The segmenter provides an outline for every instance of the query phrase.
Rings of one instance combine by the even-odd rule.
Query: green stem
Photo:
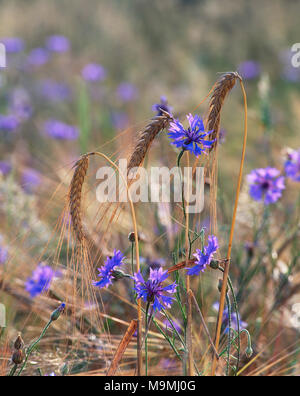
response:
[[[50,318],[50,320],[45,327],[42,332],[39,338],[32,344],[29,347],[27,351],[25,360],[22,366],[17,375],[17,376],[21,376],[20,375],[23,371],[32,352],[33,352],[35,348],[44,336],[51,325],[53,321]]]

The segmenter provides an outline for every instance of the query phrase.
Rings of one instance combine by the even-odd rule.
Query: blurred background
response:
[[[34,308],[23,284],[37,265],[37,256],[45,260],[54,255],[59,242],[52,234],[63,208],[74,162],[82,153],[99,149],[115,158],[128,154],[138,131],[154,114],[152,106],[165,96],[175,115],[182,119],[206,97],[221,72],[237,70],[244,79],[249,101],[249,140],[245,166],[247,174],[254,168],[272,166],[282,169],[286,147],[298,149],[300,117],[300,68],[291,67],[292,45],[300,41],[300,3],[296,0],[225,0],[85,0],[0,0],[0,42],[6,46],[8,67],[0,69],[0,270],[7,289],[0,291],[1,300],[8,308],[9,337],[13,337],[20,328],[34,336],[45,319],[42,303],[49,309],[46,300]],[[258,296],[255,287],[240,293],[241,302],[248,301],[243,315],[264,346],[283,323],[284,316],[289,335],[281,341],[283,350],[295,341],[300,329],[300,308],[297,304],[299,276],[291,279],[290,262],[293,269],[297,267],[299,239],[292,239],[293,249],[284,250],[280,265],[272,255],[273,250],[263,251],[254,252],[252,230],[259,228],[255,220],[260,212],[250,201],[244,186],[239,215],[235,254],[238,264],[233,276],[238,287],[245,268],[257,253],[262,266],[271,261],[271,267],[260,276],[256,266],[255,273],[266,287],[263,294]],[[228,232],[234,193],[233,178],[237,176],[243,131],[243,103],[238,83],[227,100],[222,116],[222,144],[219,155],[220,231]],[[176,233],[165,208],[158,208],[158,212],[141,218],[141,225],[147,234],[150,222],[153,235],[141,255],[158,259],[170,256]],[[294,235],[297,230],[299,184],[292,183],[271,223],[272,237],[265,242],[264,249],[274,236]],[[267,305],[273,309],[285,305],[277,324],[264,332],[259,324],[268,310],[263,306],[269,292],[265,276],[271,276],[274,299]],[[150,158],[158,164],[175,164],[176,156],[165,135],[161,137],[163,144],[156,142]],[[115,238],[124,249],[129,226],[113,229],[124,236]],[[24,324],[31,309],[35,310],[35,326],[28,328]],[[216,294],[210,296],[203,306],[204,311],[211,314]],[[278,292],[290,282],[289,296],[278,302]],[[66,246],[62,248],[59,266],[65,269],[67,260]],[[169,252],[165,252],[165,243],[158,238],[160,232],[167,232]],[[129,311],[111,304],[114,315],[121,316]],[[207,113],[207,102],[195,111],[204,117]],[[86,220],[92,224],[94,214],[91,207]],[[216,279],[208,279],[207,293]],[[19,307],[20,295],[26,303]],[[257,297],[249,302],[251,293]],[[57,192],[55,199],[51,201],[53,192]],[[58,284],[60,291],[64,284]]]

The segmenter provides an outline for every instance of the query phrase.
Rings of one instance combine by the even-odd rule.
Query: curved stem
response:
[[[227,256],[227,260],[225,264],[223,279],[221,294],[220,299],[220,305],[219,309],[215,344],[217,352],[219,347],[221,332],[222,320],[226,297],[226,293],[229,273],[232,247],[234,234],[236,217],[241,187],[242,182],[243,170],[245,159],[247,138],[248,132],[247,120],[248,116],[247,111],[247,98],[245,89],[241,78],[240,83],[243,95],[244,103],[245,114],[244,127],[244,135],[242,153],[239,174],[234,207],[230,233],[228,249]],[[213,359],[212,370],[212,376],[215,376],[217,361],[215,355]]]

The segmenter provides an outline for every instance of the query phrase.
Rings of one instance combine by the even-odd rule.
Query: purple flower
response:
[[[257,201],[263,201],[265,205],[268,205],[277,202],[282,195],[282,191],[285,189],[284,178],[282,175],[280,178],[280,171],[274,168],[268,167],[253,170],[247,177],[248,182],[250,186],[249,193],[252,198]]]
[[[43,65],[47,63],[49,61],[50,57],[49,51],[44,48],[34,48],[29,54],[27,60],[29,65],[38,67]]]
[[[58,274],[50,267],[42,264],[42,263],[38,265],[38,266],[33,272],[31,277],[27,279],[27,281],[25,285],[26,291],[29,292],[31,298],[34,298],[45,291],[48,291],[51,285],[53,278]]]
[[[157,113],[158,116],[162,116],[164,111],[172,115],[172,111],[173,109],[168,104],[167,98],[165,96],[161,96],[160,101],[161,99],[160,103],[155,104],[152,106],[152,110]]]
[[[114,127],[119,130],[122,130],[127,128],[129,124],[129,118],[127,114],[123,112],[113,112],[111,115],[111,120]]]
[[[123,254],[115,249],[112,257],[108,257],[106,260],[105,264],[100,268],[98,268],[99,274],[98,276],[102,278],[99,282],[93,281],[93,286],[95,286],[101,288],[107,287],[112,284],[112,282],[114,279],[114,273],[115,268],[120,266],[124,264],[124,260],[125,258]]]
[[[223,312],[223,326],[225,326],[225,333],[228,333],[229,329],[228,327],[229,323],[229,315],[228,308],[225,308]],[[236,331],[238,331],[238,323],[237,316],[235,312],[231,312],[231,328],[235,330]],[[248,326],[248,324],[240,319],[239,317],[239,327],[240,331],[247,328]],[[215,302],[213,305],[214,310],[217,312],[219,311],[219,302]]]
[[[0,236],[0,265],[1,265],[5,264],[8,258],[8,251],[6,247],[4,246],[3,245],[2,241],[3,239],[1,235]]]
[[[23,121],[25,121],[29,119],[32,115],[33,111],[30,98],[26,90],[22,88],[17,88],[11,93],[9,101],[10,112],[16,116],[18,120]]]
[[[64,101],[70,99],[71,95],[71,91],[68,85],[63,83],[59,83],[53,80],[47,79],[49,80],[44,80],[39,83],[37,87],[38,88],[38,92],[46,99],[52,102],[57,102]]]
[[[170,320],[166,319],[163,322],[164,328],[169,331],[172,332],[174,332],[174,329],[175,328],[178,333],[180,333],[182,330],[181,323],[177,320],[173,320],[171,325]],[[174,325],[172,327],[172,324]]]
[[[19,122],[16,116],[11,114],[9,115],[4,115],[0,114],[0,131],[9,132],[15,131],[18,127],[19,126]]]
[[[196,156],[198,156],[205,152],[207,148],[210,148],[214,141],[204,140],[211,132],[206,133],[202,119],[197,115],[194,116],[190,113],[187,117],[189,124],[188,129],[185,129],[179,120],[174,120],[174,122],[171,122],[168,135],[173,140],[172,144],[179,148],[183,150],[188,150]]]
[[[25,170],[24,169],[22,176],[21,184],[24,191],[28,193],[29,194],[33,193],[37,187],[41,184],[41,176],[39,172],[33,169],[29,168]]]
[[[62,53],[66,52],[70,50],[70,43],[69,39],[64,36],[60,35],[55,35],[48,37],[48,39],[46,41],[46,47],[49,51],[58,53]]]
[[[117,94],[120,99],[124,102],[128,102],[136,100],[138,96],[138,92],[136,87],[132,84],[127,82],[124,82],[120,84],[117,89]]]
[[[5,161],[0,161],[0,173],[3,173],[1,174],[5,176],[7,175],[11,172],[12,168],[12,166],[9,162]]]
[[[300,148],[298,151],[294,150],[288,152],[288,157],[284,165],[285,169],[286,175],[294,181],[296,182],[300,182]]]
[[[24,42],[21,38],[15,37],[6,37],[8,38],[4,38],[0,39],[0,41],[5,47],[7,53],[17,53],[23,51],[25,46],[24,43]]]
[[[177,286],[175,282],[167,286],[163,286],[163,282],[168,278],[168,271],[163,271],[162,268],[154,270],[150,268],[150,275],[148,281],[144,280],[140,272],[136,273],[134,276],[135,284],[134,289],[137,294],[138,299],[142,298],[145,302],[153,304],[154,311],[160,311],[166,308],[170,308],[175,298],[170,296],[167,296],[166,293],[171,294],[175,293]]]
[[[107,72],[105,68],[102,65],[94,63],[90,63],[85,66],[82,71],[82,76],[86,81],[93,82],[103,81],[106,77],[107,76]]]
[[[58,120],[54,120],[52,119],[45,122],[43,130],[46,135],[54,139],[61,140],[75,140],[78,138],[79,134],[79,129],[75,126],[69,125],[62,122]]]
[[[208,237],[208,245],[204,247],[204,252],[203,252],[199,249],[197,249],[195,255],[194,253],[194,257],[196,257],[196,265],[191,268],[190,267],[187,271],[188,275],[198,275],[201,273],[199,272],[204,272],[206,268],[211,262],[215,254],[219,247],[218,242],[218,240],[216,236],[212,235]]]
[[[246,60],[248,61],[243,62],[239,65],[238,70],[239,73],[244,79],[249,80],[257,78],[261,73],[261,68],[259,63],[255,61],[251,60]]]

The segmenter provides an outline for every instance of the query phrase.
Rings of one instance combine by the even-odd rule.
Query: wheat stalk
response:
[[[140,134],[136,145],[130,158],[128,166],[128,174],[130,170],[141,165],[152,143],[155,138],[161,131],[167,127],[172,119],[172,116],[167,112],[162,110],[162,115],[154,117],[151,121],[146,127]]]
[[[85,236],[84,228],[82,222],[82,215],[81,208],[82,192],[83,184],[88,170],[89,164],[89,154],[83,156],[76,162],[75,167],[75,171],[70,185],[69,200],[70,213],[72,222],[72,228],[77,238],[80,243],[84,240]]]
[[[228,72],[223,75],[217,82],[212,94],[209,106],[209,113],[207,123],[207,130],[211,132],[211,140],[215,140],[210,150],[212,150],[216,147],[219,137],[220,123],[221,115],[221,111],[224,104],[225,98],[235,85],[237,79],[242,79],[237,72]]]

